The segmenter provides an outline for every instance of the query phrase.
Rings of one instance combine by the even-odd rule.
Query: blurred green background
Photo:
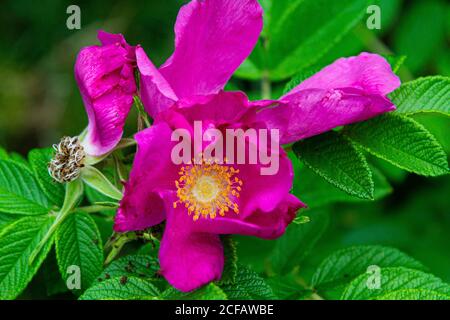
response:
[[[130,44],[141,44],[157,66],[171,54],[173,47],[173,27],[179,7],[186,1],[177,0],[165,1],[109,1],[66,1],[44,0],[39,2],[28,0],[1,0],[0,16],[0,145],[6,149],[26,155],[29,150],[36,147],[46,147],[58,141],[62,135],[77,135],[87,126],[87,118],[73,75],[73,67],[77,53],[84,46],[97,44],[96,33],[98,29],[123,33]],[[298,194],[306,203],[319,203],[317,210],[324,210],[330,213],[330,226],[301,271],[307,276],[312,268],[328,253],[338,248],[353,244],[385,244],[399,248],[425,264],[438,276],[450,282],[450,177],[428,179],[408,174],[374,158],[373,163],[386,178],[382,200],[369,203],[325,203],[321,205],[313,177],[307,185],[308,172],[302,168],[296,182],[301,185]],[[326,65],[339,57],[353,55],[363,51],[408,56],[400,74],[404,82],[421,76],[438,74],[450,76],[450,7],[448,2],[437,0],[380,0],[382,19],[382,29],[374,32],[367,30],[362,23],[354,28],[322,57],[318,64]],[[251,264],[258,271],[264,271],[268,250],[254,250],[255,242],[260,248],[271,247],[276,243],[247,238],[239,238],[239,252],[242,260]],[[430,129],[450,154],[450,119],[442,116],[428,114],[414,117]],[[245,90],[251,98],[260,98],[260,82],[234,77],[228,88]],[[81,9],[81,30],[67,30],[66,25],[66,7],[76,3]],[[273,83],[272,95],[275,99],[281,92],[286,82]],[[136,129],[135,115],[133,111],[128,121],[127,133]],[[269,8],[270,0],[262,0],[263,5]],[[298,28],[302,28],[302,21],[295,21]]]

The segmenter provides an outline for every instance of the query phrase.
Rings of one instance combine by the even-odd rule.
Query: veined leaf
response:
[[[265,280],[247,266],[239,264],[238,267],[238,271],[236,276],[236,280],[234,284],[225,284],[221,286],[221,287],[226,294],[230,300],[254,300],[263,299],[263,300],[276,298],[273,292],[271,287],[267,284]]]
[[[157,288],[155,287],[148,281],[134,277],[119,277],[100,282],[96,285],[86,290],[83,295],[78,299],[82,300],[157,300],[160,294]]]
[[[1,230],[13,222],[17,220],[23,216],[18,215],[14,215],[0,212],[0,232],[1,234]]]
[[[33,215],[48,213],[49,211],[49,204],[47,198],[40,188],[38,183],[30,170],[26,167],[11,161],[0,160],[0,211],[14,214]]]
[[[380,283],[379,288],[374,288],[370,285],[374,277],[378,276],[371,273],[361,275],[350,283],[345,290],[341,298],[343,300],[368,300],[384,298],[388,295],[399,295],[398,291],[414,289],[429,290],[442,295],[450,296],[450,286],[435,276],[421,271],[399,267],[394,268],[380,268]]]
[[[287,229],[285,234],[280,238],[276,240],[276,244],[272,256],[273,270],[279,274],[286,274],[301,262],[309,253],[328,226],[329,220],[329,216],[326,211],[318,210],[311,210],[307,212],[311,221],[305,224],[291,224]]]
[[[450,115],[450,77],[435,76],[416,79],[413,81],[405,83],[392,93],[390,94],[390,98],[397,107],[397,113],[413,114],[423,112],[435,112]]]
[[[159,263],[155,258],[148,255],[140,254],[135,255],[131,255],[125,256],[119,259],[114,261],[104,269],[101,275],[101,279],[106,279],[125,276],[129,277],[133,276],[143,278],[153,278],[156,274],[159,269]]]
[[[374,185],[371,172],[364,156],[347,138],[336,132],[332,131],[295,143],[293,149],[296,155],[310,168],[321,177],[336,187],[346,192],[351,195],[364,199],[373,199],[374,191]]]
[[[364,122],[354,124],[346,127],[344,131],[347,136],[372,154],[389,162],[405,170],[426,176],[437,176],[449,173],[446,153],[433,136],[421,125],[412,119],[407,117],[391,113],[380,116]]]
[[[40,186],[47,197],[52,203],[60,207],[62,206],[64,200],[65,190],[64,185],[57,182],[49,175],[47,166],[52,157],[53,153],[51,147],[46,149],[35,149],[31,151],[28,155],[28,159],[31,167]]]
[[[103,263],[103,252],[101,238],[100,234],[96,225],[92,218],[87,214],[80,212],[75,212],[67,217],[59,227],[56,234],[56,250],[57,260],[60,272],[65,281],[69,277],[68,268],[71,266],[76,266],[80,268],[81,282],[81,290],[83,291],[88,288],[102,271]]]
[[[377,300],[416,300],[414,301],[421,300],[450,300],[450,295],[445,294],[438,292],[430,290],[418,289],[407,289],[403,290],[398,290],[379,297],[378,296]]]
[[[271,286],[275,295],[280,299],[287,300],[295,300],[304,298],[312,294],[312,290],[306,289],[304,285],[300,284],[295,275],[291,274],[283,276],[277,276],[267,279],[267,283]]]
[[[331,203],[340,202],[357,202],[368,201],[350,195],[328,183],[322,179],[318,179],[317,175],[312,170],[305,166],[298,169],[294,165],[295,171],[295,177],[299,177],[294,180],[293,193],[308,205],[311,209],[323,206]],[[379,200],[392,192],[392,188],[387,180],[380,171],[379,169],[369,164],[371,170],[374,183],[374,200]]]
[[[365,273],[369,266],[376,265],[381,268],[392,267],[403,267],[420,270],[427,270],[422,264],[398,250],[393,248],[378,246],[356,246],[336,251],[325,259],[318,268],[312,278],[312,284],[316,289],[327,288],[332,288],[351,281],[358,276]]]
[[[39,216],[35,217],[25,217],[14,222],[1,231],[0,238],[0,299],[14,299],[22,292],[35,274],[51,248],[52,240],[47,242],[31,265],[29,263],[29,258],[31,253],[46,233],[54,220],[54,217],[48,216]]]

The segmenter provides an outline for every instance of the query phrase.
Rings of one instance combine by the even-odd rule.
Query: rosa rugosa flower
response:
[[[355,57],[341,59],[317,73],[277,100],[249,102],[245,94],[237,92],[226,93],[222,90],[234,71],[250,53],[258,38],[262,28],[262,10],[256,0],[231,1],[221,0],[192,1],[181,9],[175,27],[176,36],[174,53],[158,70],[139,46],[136,50],[136,60],[141,76],[141,98],[147,111],[155,120],[154,126],[137,134],[138,151],[115,221],[115,230],[121,232],[145,229],[167,220],[160,251],[161,272],[172,285],[181,290],[188,291],[221,277],[223,266],[223,253],[218,234],[241,234],[271,239],[282,235],[287,225],[291,222],[302,203],[289,193],[293,180],[292,167],[283,150],[278,147],[279,169],[275,175],[261,175],[261,163],[234,164],[205,162],[186,164],[175,164],[171,156],[175,145],[171,138],[174,130],[182,128],[192,133],[196,121],[202,121],[202,133],[209,127],[222,131],[230,128],[279,130],[281,144],[289,143],[327,131],[338,126],[365,120],[396,108],[386,96],[401,84],[386,60],[377,55],[365,53]],[[192,153],[204,151],[208,144]],[[263,146],[257,143],[255,149],[260,150]]]
[[[179,102],[171,108],[158,114],[152,127],[140,132],[135,136],[138,148],[129,182],[125,186],[125,193],[115,220],[115,230],[119,232],[143,229],[157,224],[168,218],[159,254],[162,273],[171,284],[180,290],[189,291],[221,276],[224,260],[219,234],[238,234],[255,236],[268,239],[279,237],[303,205],[296,197],[289,193],[293,182],[293,167],[282,147],[271,146],[271,157],[277,160],[276,174],[262,176],[261,169],[268,166],[258,161],[253,164],[231,160],[223,156],[216,161],[204,156],[198,163],[194,161],[175,164],[173,160],[173,151],[176,145],[171,137],[174,130],[184,129],[191,136],[195,136],[195,121],[202,121],[201,134],[207,135],[210,129],[219,130],[225,137],[227,129],[240,129],[244,131],[253,128],[264,129],[264,123],[257,121],[257,109],[272,102],[251,104],[242,92],[221,92],[206,96],[200,96],[190,101],[188,106]],[[261,144],[259,139],[254,144],[258,154],[266,145]],[[205,151],[212,142],[203,144],[198,151]],[[246,141],[246,151],[252,142]]]
[[[121,139],[126,118],[133,103],[133,97],[136,92],[136,86],[134,76],[134,72],[136,65],[135,48],[127,44],[123,36],[119,34],[111,34],[101,31],[97,34],[102,45],[83,48],[78,55],[75,65],[75,77],[80,90],[89,120],[86,136],[82,140],[82,145],[87,154],[93,156],[101,156],[111,151]]]

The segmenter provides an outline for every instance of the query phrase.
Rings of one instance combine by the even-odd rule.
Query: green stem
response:
[[[262,99],[266,100],[267,99],[271,99],[271,83],[268,70],[264,70],[262,75],[261,84],[261,93]]]
[[[138,96],[134,96],[134,101],[138,111],[138,127],[142,127],[142,122],[144,123],[147,128],[151,126],[151,124],[146,113],[143,105],[139,97]],[[139,131],[144,128],[138,128]]]
[[[94,213],[103,211],[108,210],[116,209],[116,208],[112,206],[98,205],[90,205],[92,206],[79,207],[75,210],[80,211],[82,211],[86,213]]]
[[[29,260],[29,264],[31,265],[44,246],[61,224],[73,210],[83,193],[83,185],[80,179],[67,183],[65,197],[63,205],[59,212],[58,212],[55,220],[43,238],[38,244],[34,250],[31,254]]]
[[[136,233],[130,232],[132,233],[115,234],[116,236],[113,240],[109,241],[105,246],[105,248],[111,247],[111,250],[105,260],[104,264],[105,266],[112,262],[117,256],[120,252],[126,243],[127,243],[136,239],[137,238],[135,234]]]

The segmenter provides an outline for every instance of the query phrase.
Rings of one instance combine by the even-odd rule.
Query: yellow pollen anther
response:
[[[239,207],[235,200],[239,198],[243,183],[239,178],[235,176],[239,171],[230,166],[220,164],[216,161],[203,160],[203,156],[200,163],[189,164],[181,168],[179,172],[180,178],[174,182],[177,189],[178,200],[172,205],[176,208],[178,203],[183,204],[187,210],[189,215],[193,214],[193,220],[196,221],[200,218],[209,218],[213,219],[218,216],[224,216],[230,210],[237,214],[239,213]]]

